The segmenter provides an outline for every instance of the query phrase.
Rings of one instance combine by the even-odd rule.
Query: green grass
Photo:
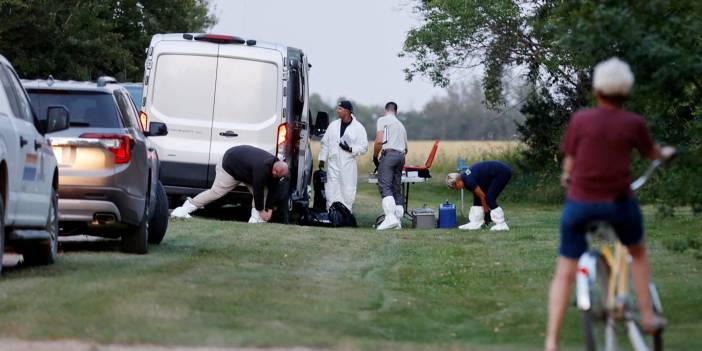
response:
[[[210,346],[304,346],[324,348],[377,350],[386,349],[421,350],[472,349],[489,350],[537,350],[542,347],[545,325],[547,290],[557,255],[559,206],[511,202],[503,204],[511,229],[509,233],[469,232],[454,230],[406,230],[379,233],[367,227],[381,211],[376,188],[362,183],[355,210],[363,229],[330,229],[274,225],[258,225],[210,219],[171,222],[164,242],[145,256],[120,254],[113,242],[65,244],[58,264],[48,267],[6,269],[0,282],[0,337],[37,340],[70,338],[102,343]],[[690,336],[702,333],[702,261],[694,247],[686,251],[685,244],[699,239],[700,222],[683,209],[673,219],[657,220],[646,207],[649,244],[654,273],[671,324],[665,335],[669,350],[702,350],[702,340]],[[412,208],[425,203],[434,208],[447,197],[455,203],[458,195],[441,186],[437,177],[434,185],[413,186]],[[582,349],[578,312],[571,306],[565,323],[563,339],[567,349]]]

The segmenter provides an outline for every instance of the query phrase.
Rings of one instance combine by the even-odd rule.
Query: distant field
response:
[[[467,162],[491,158],[495,158],[502,154],[514,151],[520,147],[521,143],[517,141],[440,141],[434,164],[439,170],[451,169],[455,168],[458,159],[463,157]],[[409,142],[409,153],[407,159],[407,164],[418,165],[423,165],[427,158],[434,142],[433,140],[414,140]],[[366,172],[372,168],[372,154],[373,142],[369,142],[369,152],[358,161],[359,168],[362,172]],[[311,144],[313,154],[316,160],[319,153],[319,142],[316,141]]]

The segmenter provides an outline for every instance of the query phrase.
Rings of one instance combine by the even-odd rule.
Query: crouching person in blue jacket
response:
[[[512,175],[512,171],[508,165],[499,161],[484,161],[473,164],[464,174],[454,173],[447,174],[446,182],[449,188],[459,190],[465,188],[469,190],[473,193],[473,205],[470,209],[468,217],[469,223],[459,226],[459,229],[472,230],[480,229],[485,223],[485,217],[488,212],[495,225],[490,228],[493,231],[497,231],[510,230],[506,223],[503,209],[497,203],[497,198],[510,180]]]

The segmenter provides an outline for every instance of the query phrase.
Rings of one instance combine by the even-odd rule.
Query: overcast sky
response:
[[[334,103],[340,95],[365,104],[381,104],[394,99],[402,109],[421,109],[434,95],[443,95],[443,89],[436,88],[424,78],[419,77],[410,83],[405,81],[403,69],[409,66],[410,61],[396,56],[401,50],[407,31],[418,24],[417,18],[412,13],[410,0],[253,0],[213,0],[219,22],[210,32],[236,35],[244,38],[279,43],[300,48],[308,55],[312,67],[310,81],[311,93],[320,93],[326,102]]]

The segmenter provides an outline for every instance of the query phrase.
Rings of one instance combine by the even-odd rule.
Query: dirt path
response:
[[[304,348],[274,348],[268,349],[246,348],[227,348],[205,347],[169,347],[146,345],[102,345],[88,342],[72,340],[48,341],[26,341],[14,339],[0,339],[0,351],[100,351],[133,351],[137,350],[144,351],[313,351],[312,349]]]

